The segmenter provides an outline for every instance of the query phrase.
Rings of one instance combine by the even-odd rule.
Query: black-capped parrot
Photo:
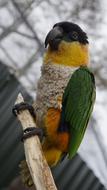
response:
[[[55,24],[46,37],[45,42],[46,51],[44,57],[43,64],[41,70],[41,76],[38,82],[36,101],[34,102],[33,106],[36,116],[36,123],[39,128],[44,131],[45,134],[43,138],[42,145],[43,151],[47,161],[50,166],[56,165],[61,159],[64,155],[68,155],[69,158],[72,158],[76,153],[80,145],[87,127],[93,108],[95,100],[96,93],[95,88],[95,80],[93,74],[88,67],[89,63],[89,44],[87,34],[76,24],[69,22],[62,22]],[[29,180],[29,176],[27,176],[25,182],[28,182],[28,184],[32,184]],[[38,135],[40,131],[38,129],[37,133]]]

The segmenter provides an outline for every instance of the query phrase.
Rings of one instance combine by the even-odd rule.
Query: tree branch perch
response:
[[[24,145],[26,160],[32,177],[36,190],[57,190],[49,167],[43,154],[40,141],[39,140],[38,136],[34,136],[30,138],[29,138],[24,141]],[[18,114],[18,118],[22,125],[23,130],[29,127],[37,127],[33,119],[28,110],[24,110],[23,112],[22,110],[20,114]],[[19,94],[15,103],[15,104],[20,103],[24,101],[22,96],[23,95]]]

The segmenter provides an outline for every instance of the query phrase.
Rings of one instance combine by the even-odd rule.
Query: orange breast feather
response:
[[[69,136],[68,132],[58,132],[58,128],[60,124],[61,111],[60,109],[50,108],[50,110],[49,108],[45,117],[45,124],[47,135],[47,137],[52,146],[54,146],[58,148],[60,150],[64,152],[66,152],[68,147],[69,140]]]

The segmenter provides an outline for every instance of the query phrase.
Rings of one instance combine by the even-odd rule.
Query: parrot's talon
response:
[[[12,110],[13,113],[16,117],[19,113],[20,115],[20,112],[24,110],[28,110],[34,119],[35,121],[36,117],[36,116],[33,106],[25,102],[21,102],[21,103],[14,105],[14,106]]]
[[[29,138],[36,135],[37,135],[40,139],[41,142],[44,136],[44,132],[42,128],[30,127],[28,128],[27,128],[22,132],[24,132],[23,136],[21,140],[22,142],[28,138]]]
[[[15,114],[13,115],[17,117],[18,113],[18,110],[17,112],[15,105],[12,109],[12,113]]]

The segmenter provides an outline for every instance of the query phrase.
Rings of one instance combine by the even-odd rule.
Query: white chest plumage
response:
[[[36,111],[37,121],[38,125],[40,125],[42,119],[44,114],[45,114],[48,108],[52,107],[57,108],[58,106],[58,98],[63,96],[64,91],[70,78],[75,71],[78,67],[75,68],[75,67],[64,66],[50,63],[46,64],[43,64],[42,69],[41,67],[41,72],[42,72],[41,76],[38,82],[37,94],[36,101],[34,105],[34,107]]]

